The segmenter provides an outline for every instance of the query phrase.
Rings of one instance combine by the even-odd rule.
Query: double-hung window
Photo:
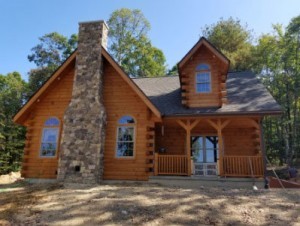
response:
[[[199,93],[207,93],[211,92],[211,74],[209,65],[205,64],[201,64],[196,67],[196,92]]]
[[[134,157],[135,134],[135,119],[130,116],[124,116],[120,118],[118,122],[117,133],[116,157],[121,158],[130,158]]]
[[[41,145],[40,152],[40,156],[43,157],[55,157],[57,153],[58,145],[59,125],[60,123],[58,119],[54,117],[50,117],[52,118],[47,119],[45,123],[44,124],[44,128],[43,128]]]

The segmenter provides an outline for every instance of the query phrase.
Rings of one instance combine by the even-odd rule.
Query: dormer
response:
[[[178,64],[182,99],[182,104],[187,107],[191,108],[196,107],[204,108],[215,107],[220,107],[228,102],[227,101],[226,82],[230,61],[206,39],[202,37]]]

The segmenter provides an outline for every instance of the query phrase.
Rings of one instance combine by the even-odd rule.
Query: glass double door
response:
[[[191,139],[191,154],[193,161],[193,167],[192,171],[194,175],[205,176],[213,175],[217,175],[218,173],[217,161],[218,159],[218,137],[216,136],[192,136]]]

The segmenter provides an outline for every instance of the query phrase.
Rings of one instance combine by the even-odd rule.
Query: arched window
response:
[[[57,151],[58,147],[58,143],[59,127],[60,122],[57,118],[53,117],[50,117],[45,121],[43,130],[42,135],[41,147],[40,152],[40,156],[43,157],[52,157],[56,156]]]
[[[209,65],[205,64],[199,64],[196,68],[196,92],[199,93],[207,93],[211,92],[211,74]]]
[[[123,158],[129,157],[133,157],[134,156],[135,130],[135,123],[136,123],[133,117],[129,116],[122,116],[118,121],[117,134],[116,157]]]

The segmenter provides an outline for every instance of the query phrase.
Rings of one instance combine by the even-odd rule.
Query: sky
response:
[[[78,22],[97,20],[107,20],[113,11],[121,8],[140,9],[151,24],[151,29],[149,36],[154,46],[162,50],[166,57],[169,69],[178,62],[200,38],[202,28],[206,25],[214,24],[221,18],[227,19],[231,16],[240,19],[243,25],[247,24],[248,28],[253,30],[254,37],[258,37],[263,33],[268,33],[272,32],[272,24],[279,23],[285,26],[289,23],[290,19],[300,14],[300,0],[211,0],[207,1],[201,0],[84,0],[0,0],[0,74],[4,74],[15,71],[20,72],[23,78],[27,80],[29,70],[35,68],[35,64],[28,62],[27,55],[31,53],[31,48],[38,44],[38,38],[48,33],[55,31],[67,36],[78,32]]]

